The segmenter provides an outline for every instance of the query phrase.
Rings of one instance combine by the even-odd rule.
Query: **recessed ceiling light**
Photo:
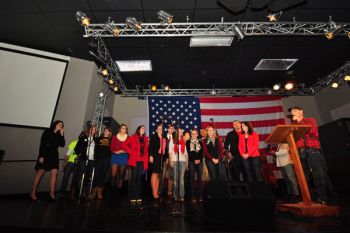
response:
[[[152,67],[151,60],[127,60],[129,61],[123,60],[125,61],[116,61],[116,63],[118,67],[120,72],[129,72],[146,71],[152,71]]]
[[[221,36],[209,36],[205,37],[199,36],[194,36],[196,37],[191,37],[190,43],[190,47],[203,47],[222,46],[231,46],[232,40],[233,42],[233,37]]]
[[[287,58],[289,59],[261,59],[257,65],[255,66],[254,70],[287,70],[294,65],[294,63],[298,61],[298,59],[291,59]]]

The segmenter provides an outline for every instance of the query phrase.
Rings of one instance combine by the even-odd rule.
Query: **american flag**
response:
[[[153,133],[156,124],[162,122],[167,125],[174,121],[185,130],[189,130],[193,128],[205,128],[210,124],[214,124],[220,136],[226,136],[227,133],[232,130],[232,121],[235,120],[251,122],[255,130],[259,135],[260,143],[260,148],[266,148],[264,141],[271,131],[274,126],[285,123],[281,99],[281,97],[269,96],[256,96],[252,97],[165,97],[148,97],[149,111],[149,128]]]

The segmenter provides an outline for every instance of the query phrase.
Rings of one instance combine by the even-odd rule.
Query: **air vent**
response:
[[[287,70],[299,59],[261,59],[254,69],[255,70]]]

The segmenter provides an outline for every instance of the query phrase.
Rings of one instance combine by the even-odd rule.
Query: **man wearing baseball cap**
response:
[[[321,146],[320,144],[317,123],[315,118],[304,118],[304,109],[298,106],[295,106],[288,109],[291,113],[290,117],[292,121],[292,124],[305,125],[310,125],[311,129],[301,138],[296,142],[296,144],[304,172],[308,185],[312,177],[317,190],[317,201],[325,205],[328,201],[327,188],[330,193],[335,193],[327,173],[327,168],[326,163],[322,154],[321,153]]]

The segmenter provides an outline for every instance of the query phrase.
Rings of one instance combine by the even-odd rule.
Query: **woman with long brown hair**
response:
[[[111,183],[112,187],[116,187],[119,191],[121,190],[123,185],[126,168],[128,160],[128,155],[126,151],[124,150],[123,146],[124,142],[128,139],[128,130],[126,125],[125,124],[121,124],[119,128],[119,132],[112,138],[112,141],[110,149],[112,153],[111,160],[111,173],[112,178]]]
[[[38,159],[35,168],[37,172],[35,176],[33,181],[32,190],[30,196],[33,201],[37,201],[38,199],[36,195],[37,188],[39,184],[41,179],[44,175],[46,171],[50,171],[50,199],[52,200],[56,199],[55,194],[55,189],[57,176],[59,165],[59,158],[58,147],[64,147],[65,143],[64,132],[64,125],[63,121],[57,120],[51,125],[50,129],[45,130],[42,135],[40,144],[39,153]]]
[[[254,130],[252,124],[249,122],[242,122],[241,124],[242,132],[239,136],[239,142],[238,146],[240,154],[243,159],[243,164],[247,177],[248,181],[252,181],[254,180],[258,181],[262,181],[261,166],[260,156],[259,149],[259,139],[258,135]]]

